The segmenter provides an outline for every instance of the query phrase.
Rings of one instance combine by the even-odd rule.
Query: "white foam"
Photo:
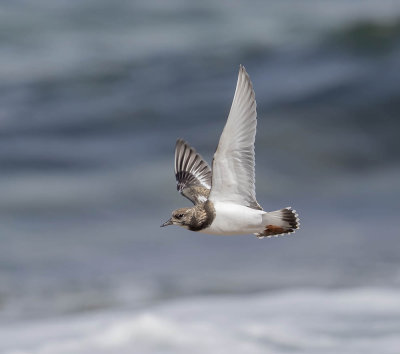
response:
[[[143,311],[135,313],[106,313],[29,323],[22,323],[0,327],[0,352],[7,354],[43,354],[142,353],[279,353],[294,351],[298,353],[377,353],[386,354],[397,353],[400,346],[400,290],[378,289],[358,289],[354,290],[328,291],[317,290],[289,291],[238,297],[208,297],[179,300]]]

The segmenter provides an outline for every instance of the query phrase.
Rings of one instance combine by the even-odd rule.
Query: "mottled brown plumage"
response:
[[[198,204],[193,207],[189,208],[181,208],[177,209],[172,212],[172,217],[166,222],[162,226],[174,225],[178,225],[192,231],[199,231],[206,228],[210,226],[215,217],[215,210],[212,202],[208,200],[205,203]]]

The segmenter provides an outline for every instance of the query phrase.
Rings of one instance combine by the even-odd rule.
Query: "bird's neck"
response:
[[[197,205],[193,207],[194,211],[189,224],[188,229],[192,231],[199,231],[204,229],[210,226],[213,221],[215,217],[215,209],[211,201],[207,200],[206,202]]]

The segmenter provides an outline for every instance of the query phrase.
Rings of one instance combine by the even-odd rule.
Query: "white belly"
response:
[[[215,203],[214,206],[216,215],[211,225],[207,228],[200,231],[200,232],[209,234],[224,235],[247,234],[261,232],[263,229],[262,215],[266,213],[261,210],[257,210],[236,204],[226,203]]]

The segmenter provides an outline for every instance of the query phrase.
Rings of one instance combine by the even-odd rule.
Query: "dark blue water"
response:
[[[397,224],[399,208],[400,150],[400,3],[392,1],[257,1],[188,3],[183,1],[82,1],[78,2],[41,0],[34,3],[20,0],[0,4],[0,315],[1,321],[19,321],[101,311],[105,309],[138,309],[167,300],[212,294],[234,295],[301,287],[398,287],[400,283],[400,238]],[[256,145],[257,198],[267,211],[291,205],[299,211],[303,227],[295,236],[259,241],[253,236],[228,238],[202,235],[175,228],[158,228],[174,208],[188,205],[176,192],[173,170],[173,151],[176,138],[185,138],[210,162],[232,100],[239,64],[244,64],[254,83],[259,117]]]

